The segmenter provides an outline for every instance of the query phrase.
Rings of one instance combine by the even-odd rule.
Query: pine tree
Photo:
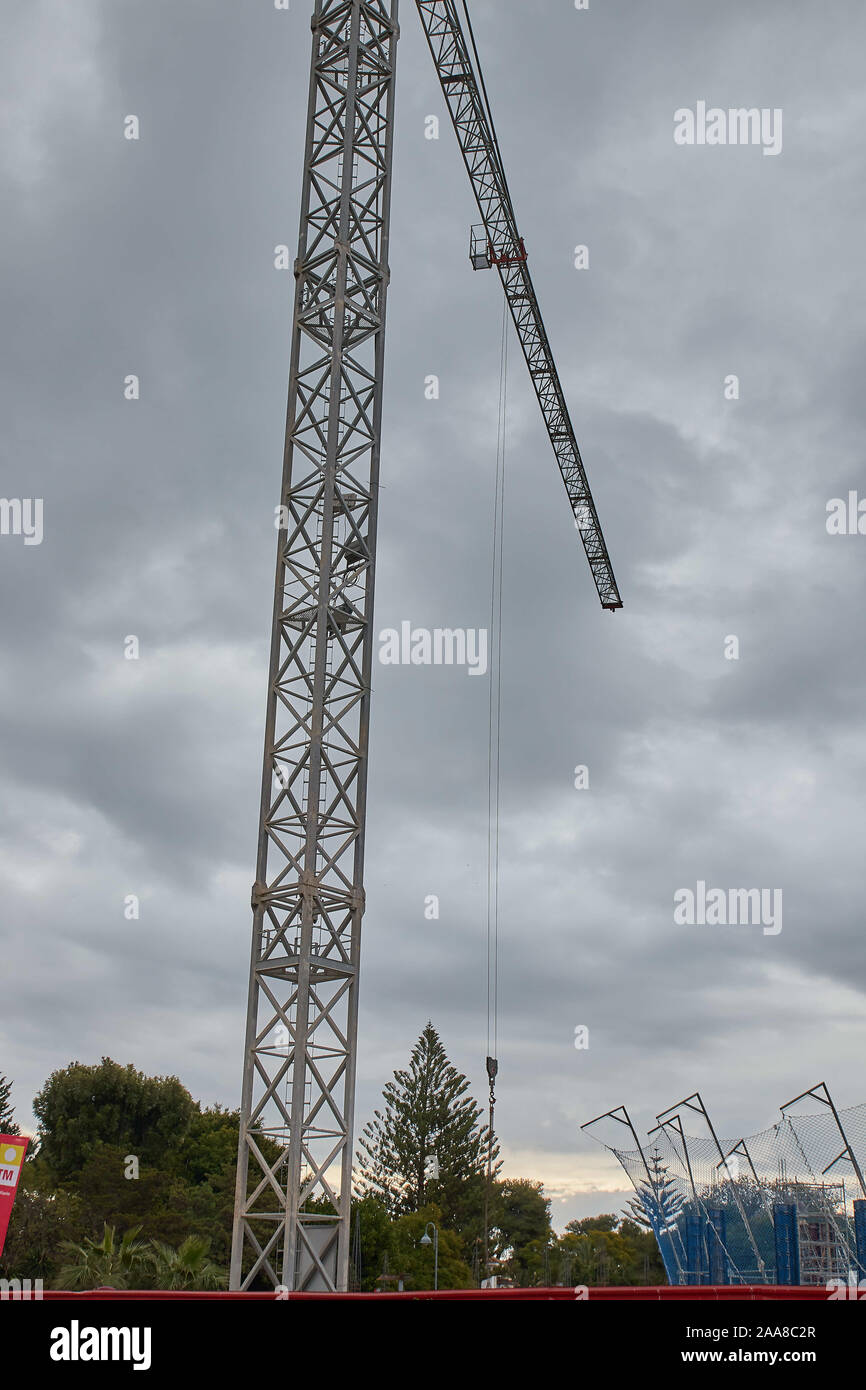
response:
[[[0,1073],[0,1133],[12,1135],[20,1135],[20,1130],[13,1120],[14,1111],[10,1101],[11,1083]]]
[[[684,1205],[683,1199],[663,1162],[659,1152],[656,1148],[650,1156],[650,1168],[649,1179],[637,1188],[637,1197],[627,1203],[633,1218],[639,1225],[654,1232],[658,1236],[659,1232],[674,1225]]]
[[[411,1054],[408,1070],[398,1070],[383,1091],[384,1110],[377,1110],[360,1137],[357,1158],[356,1186],[360,1195],[377,1195],[393,1217],[417,1211],[433,1199],[446,1209],[452,1207],[455,1190],[465,1186],[481,1191],[487,1163],[488,1128],[478,1125],[482,1112],[468,1092],[470,1082],[451,1065],[436,1029],[428,1022]],[[493,1167],[497,1170],[498,1145],[493,1141]]]

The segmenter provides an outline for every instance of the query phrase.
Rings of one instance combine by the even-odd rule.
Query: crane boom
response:
[[[623,606],[527,264],[526,250],[518,229],[478,59],[468,13],[464,4],[472,54],[460,21],[457,0],[415,0],[484,226],[484,237],[474,245],[473,264],[477,268],[497,266],[507,300],[602,606],[612,611]]]

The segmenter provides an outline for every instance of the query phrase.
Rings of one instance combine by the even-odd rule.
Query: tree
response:
[[[238,1146],[239,1112],[227,1110],[217,1105],[195,1113],[184,1141],[172,1156],[173,1186],[175,1206],[182,1213],[185,1233],[195,1233],[209,1238],[212,1257],[217,1264],[227,1266],[230,1258]],[[259,1136],[257,1143],[268,1161],[275,1162],[280,1155],[279,1146],[265,1136]],[[247,1192],[252,1192],[256,1184],[254,1165],[250,1165],[247,1181]],[[179,1197],[181,1189],[185,1195],[182,1208]]]
[[[616,1230],[618,1223],[617,1215],[608,1213],[593,1217],[573,1220],[566,1224],[566,1231],[578,1235],[594,1232],[612,1232]]]
[[[80,1172],[96,1147],[105,1143],[137,1157],[139,1161],[165,1167],[168,1154],[182,1144],[198,1106],[176,1077],[148,1077],[130,1064],[125,1067],[104,1056],[98,1066],[87,1066],[77,1062],[52,1074],[32,1105],[39,1122],[39,1162],[60,1183]]]
[[[80,1241],[86,1233],[87,1225],[78,1197],[63,1191],[54,1193],[31,1190],[25,1185],[28,1181],[27,1164],[11,1215],[7,1237],[0,1263],[0,1278],[41,1278],[49,1287],[64,1260],[63,1245],[65,1241]]]
[[[191,1234],[175,1249],[166,1243],[153,1241],[147,1256],[153,1270],[153,1279],[157,1288],[162,1290],[207,1289],[226,1288],[228,1281],[226,1273],[209,1259],[209,1242],[201,1237]]]
[[[393,1274],[402,1279],[405,1290],[428,1290],[434,1287],[436,1266],[434,1244],[422,1246],[420,1242],[430,1221],[438,1228],[438,1285],[439,1289],[468,1288],[473,1285],[472,1270],[463,1258],[462,1247],[459,1235],[442,1227],[442,1211],[434,1204],[429,1204],[419,1211],[403,1214],[392,1223],[389,1247],[389,1267]]]
[[[89,1155],[78,1172],[68,1177],[63,1185],[65,1190],[76,1195],[88,1217],[89,1234],[94,1236],[107,1225],[122,1229],[133,1226],[145,1227],[148,1236],[175,1243],[192,1231],[204,1235],[190,1218],[191,1186],[161,1165],[142,1164],[136,1178],[127,1178],[126,1148],[100,1143]]]
[[[377,1195],[392,1218],[420,1210],[430,1198],[443,1202],[443,1210],[453,1209],[464,1185],[486,1174],[488,1132],[478,1124],[482,1112],[468,1092],[470,1082],[451,1065],[435,1028],[428,1022],[411,1054],[408,1070],[398,1070],[383,1091],[384,1107],[365,1128],[359,1140],[357,1186],[360,1195]],[[495,1140],[492,1147],[494,1165],[499,1151]]]
[[[11,1084],[1,1072],[0,1075],[0,1134],[16,1135],[20,1134],[20,1130],[13,1120],[14,1111],[10,1101]]]
[[[174,1166],[189,1182],[197,1184],[210,1181],[212,1177],[230,1167],[234,1176],[238,1152],[239,1112],[216,1105],[200,1111],[197,1105],[180,1148],[173,1152]]]
[[[684,1201],[662,1160],[660,1152],[655,1148],[649,1159],[649,1179],[637,1187],[637,1197],[630,1200],[627,1204],[633,1219],[638,1225],[653,1232],[658,1237],[660,1232],[674,1226],[684,1206]]]
[[[362,1292],[370,1292],[375,1289],[381,1272],[390,1262],[390,1250],[393,1224],[383,1203],[375,1194],[369,1194],[352,1203],[351,1289]]]
[[[59,1270],[54,1287],[71,1290],[104,1287],[123,1289],[137,1286],[136,1279],[147,1268],[148,1254],[146,1243],[138,1240],[141,1228],[136,1226],[125,1232],[118,1242],[114,1226],[105,1225],[102,1239],[98,1242],[87,1237],[80,1243],[66,1241],[63,1248],[67,1253],[67,1263]]]
[[[504,1272],[518,1284],[522,1285],[537,1282],[544,1270],[545,1257],[551,1238],[550,1200],[544,1196],[542,1183],[524,1179],[515,1179],[497,1182],[491,1214],[491,1221],[495,1252],[498,1259],[504,1262]]]
[[[643,1230],[628,1217],[616,1223],[618,1218],[605,1214],[568,1223],[566,1231],[554,1248],[551,1263],[559,1283],[577,1285],[630,1285],[664,1282],[665,1274],[656,1239],[650,1231]]]

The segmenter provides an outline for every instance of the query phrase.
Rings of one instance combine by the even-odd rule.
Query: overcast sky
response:
[[[511,342],[505,527],[498,1129],[508,1174],[544,1179],[559,1228],[572,1216],[619,1209],[626,1194],[620,1169],[578,1126],[624,1102],[643,1131],[661,1109],[699,1088],[723,1135],[763,1129],[791,1096],[825,1079],[841,1107],[865,1100],[866,966],[863,913],[866,658],[863,617],[865,536],[827,534],[826,502],[857,489],[864,498],[864,9],[856,3],[595,0],[472,0],[471,9],[517,215],[625,606],[601,612],[526,372]],[[296,242],[310,45],[309,0],[278,13],[270,0],[0,0],[2,496],[44,499],[44,540],[0,535],[2,626],[0,777],[0,1060],[26,1128],[30,1100],[53,1069],[106,1054],[152,1073],[175,1073],[203,1103],[239,1104],[272,582],[294,279],[273,266],[275,244]],[[496,275],[471,273],[466,246],[476,211],[413,3],[402,0],[376,626],[487,626],[501,293]],[[362,1125],[429,1017],[484,1099],[488,683],[456,668],[376,666],[373,703],[357,1118]],[[782,889],[783,930],[675,924],[673,894],[701,880],[711,887]],[[674,111],[701,103],[782,111],[782,148],[675,144]],[[140,375],[141,400],[123,400],[126,374]],[[140,921],[124,920],[125,895],[140,895]],[[440,920],[424,920],[425,895],[440,896]],[[123,660],[126,635],[140,637],[140,660]],[[140,117],[140,140],[122,138],[128,113]],[[441,117],[440,140],[424,139],[427,115]],[[424,399],[427,375],[440,376],[440,400]],[[589,766],[589,789],[574,789],[575,765]],[[589,247],[589,269],[574,269],[575,245]]]

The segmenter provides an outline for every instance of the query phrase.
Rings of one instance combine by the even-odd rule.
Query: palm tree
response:
[[[122,1289],[129,1288],[131,1279],[146,1267],[147,1250],[146,1243],[136,1240],[142,1228],[138,1225],[125,1232],[118,1243],[114,1227],[105,1223],[102,1240],[98,1242],[86,1237],[80,1245],[70,1241],[63,1242],[62,1248],[69,1252],[69,1260],[57,1274],[56,1287],[72,1289],[91,1289],[99,1287]]]
[[[152,1241],[147,1258],[153,1269],[153,1277],[158,1288],[168,1290],[223,1288],[228,1284],[226,1274],[208,1258],[209,1241],[199,1236],[189,1235],[176,1250],[164,1242]]]

